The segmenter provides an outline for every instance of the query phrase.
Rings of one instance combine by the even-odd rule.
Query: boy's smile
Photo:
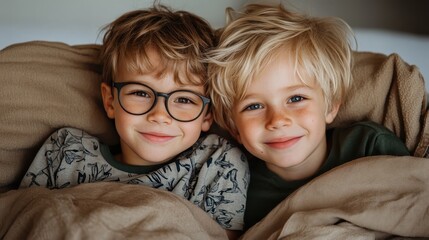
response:
[[[325,134],[326,124],[331,122],[336,114],[336,110],[325,114],[326,108],[325,99],[321,88],[313,79],[305,79],[305,84],[295,73],[295,68],[286,48],[283,51],[274,56],[262,71],[253,78],[244,98],[234,104],[234,110],[233,119],[238,131],[237,138],[249,152],[266,162],[268,168],[286,180],[302,179],[311,175],[318,169],[325,159],[327,151],[327,146]]]
[[[165,134],[160,132],[141,132],[142,137],[151,142],[156,143],[163,143],[167,142],[175,137],[169,134]]]
[[[295,136],[293,137],[285,137],[272,139],[266,142],[267,145],[272,148],[282,150],[280,149],[285,149],[289,148],[293,146],[300,140],[302,136]]]

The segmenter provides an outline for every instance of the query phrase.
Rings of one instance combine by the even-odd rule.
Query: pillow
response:
[[[354,80],[351,91],[346,97],[345,101],[342,105],[336,118],[330,127],[334,127],[356,121],[370,120],[382,124],[393,132],[402,139],[412,154],[419,157],[424,156],[429,142],[428,130],[429,122],[426,118],[427,114],[425,82],[417,66],[407,64],[398,54],[392,54],[388,56],[381,54],[369,52],[354,52],[354,64],[352,72]]]
[[[118,142],[118,138],[112,122],[107,118],[102,105],[100,90],[101,75],[97,57],[99,46],[93,45],[70,46],[63,43],[34,41],[12,45],[0,51],[0,113],[0,188],[17,186],[41,145],[54,130],[66,126],[77,127],[103,139],[108,144],[114,144]]]

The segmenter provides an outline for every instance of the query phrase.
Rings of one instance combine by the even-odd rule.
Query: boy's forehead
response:
[[[164,60],[157,54],[149,54],[145,57],[141,56],[139,57],[137,56],[129,58],[122,57],[119,61],[117,75],[121,75],[127,72],[132,74],[145,75],[150,76],[155,79],[159,79],[167,77],[172,77],[177,84],[187,86],[185,85],[204,86],[204,81],[203,77],[192,73],[188,70],[185,62],[181,61]]]

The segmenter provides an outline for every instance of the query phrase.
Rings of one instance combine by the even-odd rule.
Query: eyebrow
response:
[[[287,86],[283,88],[282,89],[289,91],[295,91],[301,89],[314,89],[314,88],[310,86],[303,83],[299,83],[301,84],[290,85],[292,86]],[[255,95],[259,95],[260,93],[260,91],[256,92],[258,93],[246,93],[241,101],[246,99],[251,98]]]
[[[189,90],[194,92],[203,96],[206,96],[205,91],[204,85],[196,85],[191,83],[187,84],[181,84],[176,82],[176,87],[172,90],[168,92],[171,92],[179,90]],[[135,80],[126,80],[122,82],[130,82],[134,83],[147,85],[154,90],[158,92],[160,91],[156,89],[155,88],[155,87],[143,80],[139,80],[133,79]],[[195,88],[200,88],[198,87],[202,87],[202,90]]]

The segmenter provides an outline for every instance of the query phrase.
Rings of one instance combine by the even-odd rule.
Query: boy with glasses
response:
[[[213,47],[215,39],[213,31],[206,21],[190,13],[182,11],[173,11],[163,6],[156,6],[150,9],[133,11],[125,14],[107,26],[101,51],[101,61],[103,68],[101,90],[103,103],[108,117],[114,120],[120,140],[120,148],[116,152],[92,136],[78,129],[63,127],[50,136],[39,151],[21,183],[21,187],[44,186],[52,189],[68,187],[79,184],[101,181],[116,181],[125,183],[140,184],[173,192],[189,200],[212,216],[229,233],[242,230],[249,172],[246,158],[239,149],[226,140],[214,134],[205,134],[211,127],[212,117],[206,84],[207,74],[207,64],[202,61],[207,51]]]

